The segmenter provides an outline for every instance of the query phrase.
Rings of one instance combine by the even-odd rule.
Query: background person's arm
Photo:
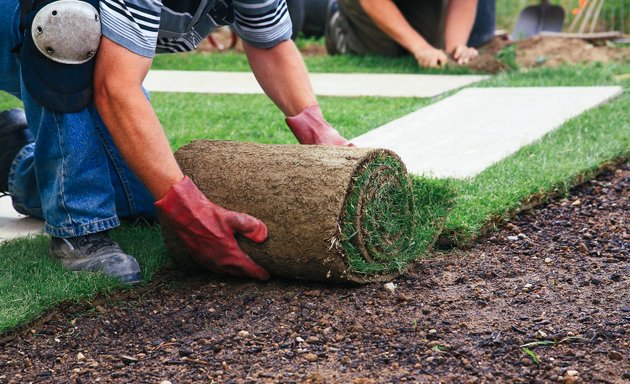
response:
[[[443,51],[431,46],[408,22],[392,0],[360,0],[360,4],[366,13],[381,30],[413,55],[421,66],[426,67],[436,67],[444,65],[447,61],[447,57]]]
[[[467,42],[471,33],[475,19],[478,0],[450,0],[448,6],[445,23],[445,48],[447,53],[451,55],[460,64],[465,64],[479,55],[477,50],[467,46]]]

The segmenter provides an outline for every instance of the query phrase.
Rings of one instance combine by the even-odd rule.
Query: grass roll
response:
[[[443,196],[431,186],[429,181],[416,180],[412,183],[403,164],[397,155],[388,150],[326,146],[272,145],[219,141],[195,141],[177,150],[175,156],[182,169],[211,201],[230,210],[244,212],[263,220],[268,227],[269,237],[265,243],[257,244],[237,235],[238,243],[255,261],[275,275],[308,280],[362,283],[387,280],[399,274],[425,252],[439,231],[436,222],[445,214]],[[162,225],[164,237],[171,254],[178,260],[192,261],[185,248],[167,227]],[[423,189],[420,201],[425,205],[424,209],[417,209],[413,190]]]

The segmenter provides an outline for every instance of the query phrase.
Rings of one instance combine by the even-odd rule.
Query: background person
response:
[[[332,0],[329,4],[328,22],[326,26],[326,46],[329,54],[345,54],[399,56],[406,53],[413,55],[421,67],[438,67],[444,65],[450,55],[458,64],[466,64],[478,56],[477,47],[489,41],[494,35],[494,0],[464,0],[429,0],[425,1],[407,0]]]

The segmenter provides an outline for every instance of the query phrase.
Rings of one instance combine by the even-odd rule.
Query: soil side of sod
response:
[[[620,383],[630,381],[630,245],[630,166],[625,164],[575,188],[568,197],[519,214],[501,230],[481,239],[471,250],[439,255],[418,265],[405,276],[397,279],[394,293],[377,284],[358,287],[334,286],[275,279],[265,285],[220,277],[172,272],[167,282],[148,291],[138,291],[137,298],[84,310],[59,312],[30,332],[24,332],[0,346],[0,382],[121,382],[158,383],[166,379],[174,383],[195,382],[421,382],[599,382]]]

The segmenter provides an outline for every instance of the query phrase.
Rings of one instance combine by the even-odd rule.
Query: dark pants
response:
[[[496,28],[496,0],[478,0],[476,18],[467,45],[473,47],[479,47],[489,42],[494,37]]]
[[[402,47],[377,27],[370,17],[365,12],[357,0],[331,0],[338,2],[338,12],[330,12],[326,32],[326,46],[330,54],[343,54],[399,56],[407,52]],[[395,0],[395,3],[407,21],[428,43],[437,48],[444,48],[444,26],[446,10],[448,5],[448,0]],[[479,0],[478,12],[468,45],[475,46],[482,45],[491,39],[494,34],[495,0]]]

